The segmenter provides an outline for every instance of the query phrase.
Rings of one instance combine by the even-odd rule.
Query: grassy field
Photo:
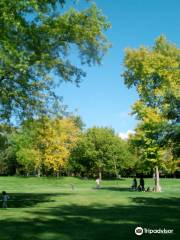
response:
[[[180,239],[180,180],[176,179],[162,179],[161,182],[163,189],[163,193],[143,192],[136,192],[129,189],[132,180],[128,179],[109,181],[102,181],[102,189],[96,190],[94,180],[82,180],[75,178],[62,178],[58,179],[50,178],[34,178],[12,177],[0,177],[0,191],[6,190],[10,194],[10,199],[7,210],[0,208],[0,240],[98,240],[116,240],[147,239]],[[174,229],[174,234],[144,234],[141,236],[136,236],[134,231],[137,226],[153,229]],[[146,186],[152,186],[154,182],[150,179],[145,179]],[[71,184],[75,185],[73,190]]]

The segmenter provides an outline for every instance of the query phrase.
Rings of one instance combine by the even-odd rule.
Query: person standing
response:
[[[7,202],[9,198],[9,197],[5,191],[3,191],[2,194],[2,208],[7,208]]]
[[[144,180],[142,176],[140,179],[140,182],[141,190],[144,191]]]

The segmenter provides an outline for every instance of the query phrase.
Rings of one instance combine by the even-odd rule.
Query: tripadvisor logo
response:
[[[144,233],[145,234],[171,234],[175,231],[172,229],[164,229],[166,228],[160,229],[161,228],[157,229],[153,229],[145,228],[144,229],[141,227],[136,227],[135,230],[135,234],[140,236],[141,235]]]
[[[143,228],[139,227],[136,227],[135,232],[136,235],[142,235],[143,233]]]

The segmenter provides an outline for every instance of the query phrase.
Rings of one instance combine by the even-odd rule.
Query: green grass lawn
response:
[[[7,210],[0,208],[0,240],[96,240],[106,240],[157,239],[180,239],[180,180],[176,179],[162,179],[161,184],[163,189],[163,193],[129,191],[132,179],[128,179],[109,181],[102,181],[102,189],[96,190],[94,180],[82,180],[75,178],[62,178],[58,179],[50,178],[34,178],[12,177],[0,177],[0,191],[6,190],[10,194],[10,199]],[[137,226],[154,229],[174,229],[174,234],[165,235],[155,234],[144,234],[141,236],[136,236],[134,230]],[[154,182],[150,179],[145,179],[146,186],[152,186]],[[70,185],[74,184],[74,190]]]

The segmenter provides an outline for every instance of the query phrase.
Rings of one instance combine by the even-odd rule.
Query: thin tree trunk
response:
[[[116,179],[119,179],[119,175],[117,169],[116,163],[114,163],[114,169],[116,177]]]
[[[60,173],[59,169],[56,173],[56,177],[59,178],[60,174]]]
[[[16,169],[15,172],[16,170],[15,174],[18,175],[19,175],[19,171],[17,167]]]
[[[37,176],[40,177],[41,175],[41,170],[39,166]]]
[[[157,165],[155,168],[155,192],[161,192],[161,188],[159,178],[159,170]]]
[[[100,169],[99,172],[99,179],[102,180],[102,174]]]

